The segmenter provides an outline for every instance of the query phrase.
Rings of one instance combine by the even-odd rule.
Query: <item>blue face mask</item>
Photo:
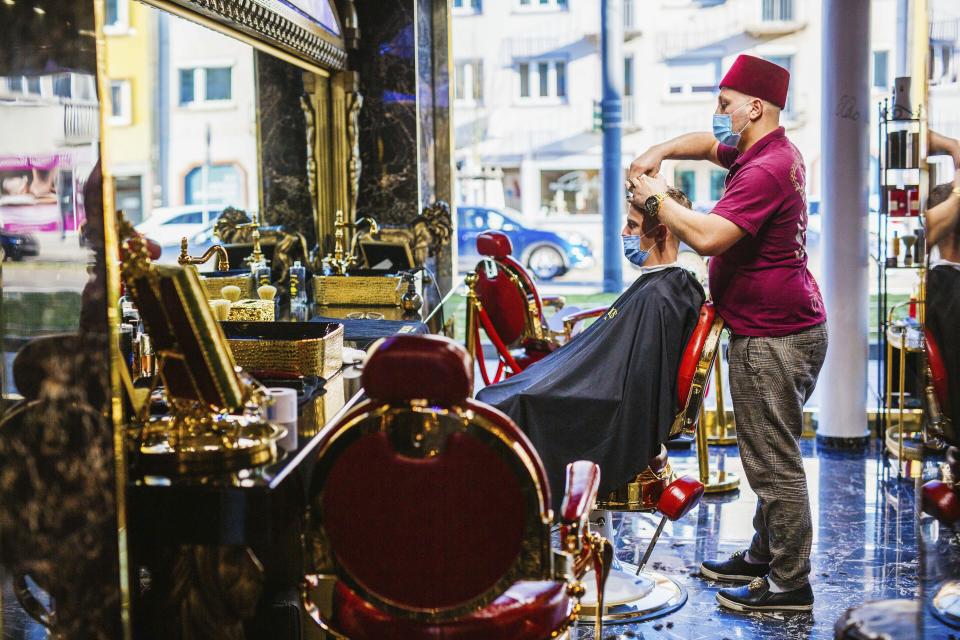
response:
[[[733,127],[732,116],[738,111],[749,104],[749,102],[743,105],[730,114],[713,114],[713,133],[716,139],[721,143],[729,146],[736,147],[740,141],[741,135],[750,122],[743,126],[740,132],[734,132]]]
[[[640,246],[640,240],[659,228],[659,225],[646,234],[640,235],[621,235],[622,239],[625,257],[632,263],[637,266],[643,266],[649,256],[650,250],[643,250]]]

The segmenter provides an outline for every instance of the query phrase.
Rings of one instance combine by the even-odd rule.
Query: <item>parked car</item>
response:
[[[224,205],[211,205],[204,209],[203,205],[186,205],[188,206],[169,207],[154,209],[151,215],[145,220],[136,226],[137,231],[154,240],[162,246],[179,245],[181,238],[185,236],[189,238],[202,231],[214,222],[220,215]]]
[[[37,256],[39,253],[39,246],[37,241],[32,235],[5,231],[0,231],[0,245],[2,245],[5,257],[14,261],[21,261],[24,257],[31,256]]]
[[[573,268],[587,268],[593,264],[592,250],[587,241],[576,234],[561,233],[527,228],[508,215],[503,210],[477,206],[461,206],[457,208],[458,220],[458,237],[459,265],[462,272],[472,269],[480,259],[476,246],[476,238],[482,232],[491,230],[502,231],[510,238],[515,258],[523,264],[539,279],[549,280],[562,275]]]

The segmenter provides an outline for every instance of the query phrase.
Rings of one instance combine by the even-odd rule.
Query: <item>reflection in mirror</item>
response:
[[[4,257],[0,312],[4,358],[0,434],[0,539],[3,597],[2,636],[25,628],[30,638],[43,633],[30,627],[47,626],[56,637],[120,638],[121,579],[119,569],[113,438],[109,409],[107,302],[99,156],[99,114],[93,1],[49,0],[43,3],[7,2],[0,4],[0,185],[0,236]]]
[[[960,77],[956,61],[960,50],[960,18],[955,3],[948,0],[930,0],[929,90],[928,103],[930,130],[929,194],[925,222],[925,231],[929,254],[929,268],[926,275],[925,313],[927,375],[926,394],[927,425],[931,434],[942,437],[948,446],[945,457],[937,457],[939,476],[923,486],[924,510],[932,516],[924,527],[926,587],[924,598],[935,617],[927,629],[931,637],[946,626],[951,629],[960,629],[960,606],[955,594],[960,587],[958,548],[941,526],[956,527],[956,509],[943,508],[960,498],[956,482],[960,477],[960,381],[960,170]]]

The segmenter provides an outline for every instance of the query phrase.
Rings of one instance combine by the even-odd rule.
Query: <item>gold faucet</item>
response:
[[[259,229],[261,225],[259,218],[259,212],[254,212],[250,223],[238,224],[234,227],[238,229],[248,227],[252,228],[252,233],[253,249],[251,255],[242,261],[249,264],[257,264],[261,262],[266,263],[265,257],[261,250]]]
[[[359,236],[355,234],[350,245],[349,253],[345,249],[346,229],[355,229],[363,223],[367,223],[370,229],[369,233],[375,235],[379,233],[379,225],[372,217],[363,217],[351,223],[346,221],[343,210],[337,210],[335,224],[335,246],[334,253],[323,258],[322,264],[337,275],[345,275],[349,269],[357,263],[356,248]]]
[[[212,245],[201,257],[192,257],[188,255],[188,239],[184,236],[181,240],[181,248],[178,263],[182,265],[198,265],[206,263],[215,253],[218,257],[217,268],[220,271],[228,271],[230,267],[228,255],[224,247],[220,245]]]

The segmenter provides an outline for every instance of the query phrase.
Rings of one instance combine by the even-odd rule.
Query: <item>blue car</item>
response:
[[[481,232],[493,230],[501,231],[509,237],[513,246],[514,257],[523,264],[539,279],[549,280],[564,274],[570,269],[579,267],[586,268],[593,264],[592,251],[587,241],[577,235],[526,228],[497,209],[477,206],[461,206],[457,208],[458,218],[458,239],[459,265],[462,272],[473,269],[480,258],[476,246],[476,238]]]

